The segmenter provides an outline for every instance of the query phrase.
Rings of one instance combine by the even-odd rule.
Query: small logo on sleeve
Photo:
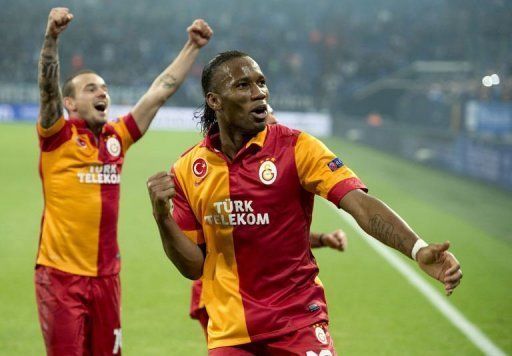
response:
[[[337,157],[335,158],[327,164],[327,165],[332,172],[333,172],[340,168],[344,165],[342,161]]]
[[[196,177],[201,178],[205,177],[207,173],[208,169],[208,167],[206,161],[202,158],[198,158],[193,162],[192,169],[193,173]]]

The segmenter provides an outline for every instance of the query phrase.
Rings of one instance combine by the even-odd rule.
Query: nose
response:
[[[106,98],[107,97],[107,93],[108,93],[105,89],[99,88],[98,93],[98,97],[102,98]]]
[[[251,91],[251,97],[255,100],[259,100],[264,99],[267,97],[268,93],[268,91],[266,87],[260,87],[259,85],[255,84],[254,84]]]

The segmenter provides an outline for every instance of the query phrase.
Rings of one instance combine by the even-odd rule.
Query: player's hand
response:
[[[346,235],[345,232],[340,229],[339,229],[330,233],[324,234],[322,238],[322,241],[324,245],[333,249],[336,249],[340,251],[345,251],[348,245],[348,240]]]
[[[196,19],[187,29],[189,36],[189,41],[196,45],[199,48],[205,46],[209,41],[213,33],[212,29],[209,26],[203,19]]]
[[[170,199],[174,198],[175,191],[173,179],[173,174],[168,172],[159,172],[149,178],[147,182],[147,186],[153,210],[153,214],[156,216],[166,216],[169,214],[171,207]]]
[[[458,261],[453,254],[447,251],[450,245],[451,244],[447,241],[441,244],[430,244],[429,246],[421,248],[416,255],[419,266],[428,274],[444,284],[446,295],[451,295],[453,291],[460,283],[462,276],[462,272]]]
[[[56,39],[67,27],[70,22],[74,17],[72,13],[67,9],[69,8],[60,7],[56,8],[52,8],[49,14],[46,32],[46,34],[51,36]]]

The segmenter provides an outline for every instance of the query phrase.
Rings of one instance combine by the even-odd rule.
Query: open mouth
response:
[[[260,105],[251,110],[251,114],[256,118],[260,120],[265,120],[266,117],[268,113],[268,106],[264,104],[263,104],[261,105]]]
[[[107,103],[105,102],[98,102],[94,104],[94,108],[99,111],[101,112],[105,112],[107,108]]]

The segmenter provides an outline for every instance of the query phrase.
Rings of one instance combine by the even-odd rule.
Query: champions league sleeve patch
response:
[[[327,164],[327,165],[332,172],[336,171],[337,169],[342,167],[344,165],[342,161],[337,157],[335,158]]]

